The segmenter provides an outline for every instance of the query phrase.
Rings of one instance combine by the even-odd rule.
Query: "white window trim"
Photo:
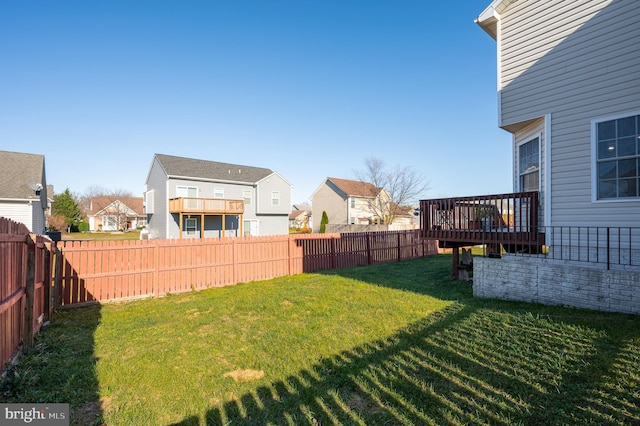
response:
[[[185,225],[184,232],[185,230],[185,235],[190,236],[194,236],[198,235],[198,220],[195,218],[185,218]],[[193,234],[190,234],[189,226],[188,224],[189,222],[193,222]]]
[[[591,200],[593,204],[608,203],[636,203],[640,201],[640,197],[632,198],[614,198],[598,199],[597,194],[598,187],[597,166],[597,141],[596,137],[597,131],[597,124],[601,122],[620,119],[623,118],[640,115],[640,110],[637,110],[628,112],[599,117],[592,119],[590,124],[591,140]]]
[[[278,191],[272,191],[271,194],[271,206],[280,206],[280,192]],[[275,200],[277,200],[277,203],[274,203]]]
[[[259,236],[260,233],[259,228],[259,220],[255,219],[244,219],[243,222],[243,234],[247,232],[247,222],[249,222],[249,227],[248,231],[251,232],[251,228],[253,228],[252,224],[253,224],[257,225],[255,226],[256,234],[249,234],[252,236]]]
[[[540,192],[542,189],[542,160],[541,156],[542,152],[542,132],[538,132],[522,141],[523,142],[516,143],[516,172],[517,192],[524,192],[521,182],[520,163],[520,148],[521,146],[530,142],[537,138],[538,140],[538,191]]]
[[[178,189],[186,189],[186,191],[188,195],[189,189],[195,189],[196,191],[196,198],[198,197],[199,193],[199,188],[196,186],[181,185],[177,185],[176,188],[176,197],[181,197],[177,194],[179,193]],[[183,197],[186,198],[191,198],[187,195],[186,197],[182,196]]]
[[[104,214],[106,215],[102,215],[102,230],[105,231],[118,231],[118,216],[114,214]],[[108,223],[111,222],[113,223]]]
[[[250,204],[252,204],[252,199],[253,199],[251,190],[243,190],[243,199],[245,203],[245,205]],[[247,195],[248,193],[248,197]]]

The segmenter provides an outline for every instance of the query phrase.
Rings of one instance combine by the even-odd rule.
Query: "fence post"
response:
[[[154,294],[154,298],[159,298],[159,267],[160,269],[159,260],[159,245],[157,240],[155,240],[152,246],[153,253],[154,265],[153,278]]]
[[[44,302],[43,310],[44,314],[44,320],[45,322],[50,320],[51,309],[52,303],[51,304],[52,295],[51,288],[52,284],[51,269],[51,243],[45,243],[44,254],[44,276],[43,280]]]
[[[236,239],[232,239],[232,283],[235,284],[237,283],[237,273],[236,269],[237,269],[236,243]]]
[[[53,242],[54,254],[54,296],[53,294],[54,302],[54,307],[58,307],[61,306],[62,302],[62,253],[56,242]]]
[[[369,231],[366,236],[367,257],[368,265],[371,265],[372,263],[371,243],[371,234]]]
[[[397,252],[397,261],[400,262],[401,260],[401,231],[399,231],[397,235],[397,247],[398,245]]]
[[[292,274],[292,264],[293,260],[292,258],[293,252],[292,247],[293,237],[292,235],[288,235],[287,253],[288,255],[288,274],[286,275],[291,276]]]
[[[330,242],[331,240],[331,267],[332,269],[336,269],[336,254],[335,239],[332,235]]]
[[[26,236],[27,252],[27,271],[25,293],[26,298],[25,305],[23,329],[23,339],[25,348],[30,349],[33,343],[33,320],[34,298],[35,272],[35,256],[36,244],[31,234]]]

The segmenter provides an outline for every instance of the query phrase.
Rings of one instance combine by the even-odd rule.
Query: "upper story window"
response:
[[[355,208],[356,204],[356,200],[355,197],[350,197],[350,206],[351,208]]]
[[[224,188],[216,187],[214,189],[214,195],[213,193],[214,198],[224,198]]]
[[[182,186],[176,186],[176,196],[180,198],[187,198],[184,201],[183,207],[189,209],[197,209],[199,200],[197,200],[198,194],[198,187]]]
[[[251,204],[252,198],[252,191],[250,190],[243,190],[243,197],[245,205]]]
[[[640,115],[636,115],[617,119],[596,122],[595,127],[597,183],[597,199],[614,199],[636,197],[640,197]]]
[[[280,202],[280,193],[277,191],[273,191],[271,194],[271,205],[274,206],[279,206]]]
[[[191,198],[197,198],[198,196],[198,188],[196,187],[184,186],[177,186],[176,189],[176,196],[178,197]]]
[[[519,173],[519,183],[520,191],[524,192],[533,191],[538,191],[540,188],[540,147],[539,136],[517,147],[519,163],[518,169]]]

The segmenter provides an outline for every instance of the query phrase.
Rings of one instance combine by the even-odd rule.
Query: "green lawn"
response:
[[[450,281],[450,254],[400,263],[344,269],[323,274],[309,274],[130,303],[87,307],[57,312],[52,324],[38,336],[35,347],[0,385],[4,402],[70,402],[75,424],[141,425],[256,424],[362,425],[553,424],[640,424],[640,317],[471,298],[471,284]]]
[[[140,231],[128,231],[126,232],[82,232],[62,233],[62,239],[65,240],[140,240]]]

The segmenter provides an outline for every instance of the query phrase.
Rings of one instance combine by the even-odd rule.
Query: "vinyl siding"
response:
[[[4,217],[24,224],[31,232],[35,232],[32,228],[33,225],[32,220],[32,209],[26,200],[24,202],[4,201],[0,201],[0,217]]]
[[[330,182],[326,181],[313,195],[312,202],[313,232],[318,232],[320,227],[323,212],[326,211],[330,224],[348,224],[347,214],[348,206],[348,197],[342,196],[343,193],[336,188]]]
[[[40,234],[44,234],[46,230],[45,217],[43,207],[39,198],[38,201],[33,201],[31,207],[31,225],[30,230],[35,233]]]
[[[257,185],[257,194],[256,213],[260,215],[271,214],[286,215],[288,221],[288,216],[291,211],[292,202],[291,195],[291,185],[276,173],[273,174],[259,181]],[[271,193],[274,192],[279,192],[279,203],[276,207],[272,205]],[[283,230],[288,234],[288,226]]]
[[[637,0],[587,0],[557,1],[516,1],[502,14],[500,24],[500,72],[501,126],[515,131],[515,139],[520,140],[526,131],[513,123],[525,123],[549,114],[551,118],[551,216],[553,225],[617,226],[640,226],[640,200],[604,202],[592,202],[592,182],[591,121],[597,118],[626,113],[633,114],[640,110],[640,38],[640,8]]]
[[[150,239],[163,239],[167,238],[168,200],[167,202],[167,177],[155,156],[147,179],[146,186],[146,191],[154,190],[153,203],[154,201],[153,209],[154,213],[147,215],[148,222],[147,227]]]

